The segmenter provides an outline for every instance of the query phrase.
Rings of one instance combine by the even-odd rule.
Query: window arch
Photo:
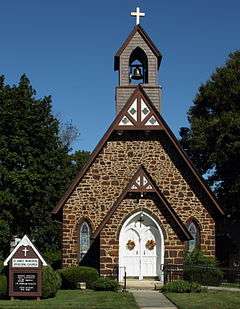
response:
[[[80,250],[79,255],[79,260],[81,261],[89,249],[90,247],[90,242],[91,232],[89,224],[85,221],[83,221],[80,226],[79,231],[79,246]]]
[[[190,220],[188,223],[188,229],[190,233],[191,234],[193,239],[188,241],[188,251],[191,252],[195,249],[199,247],[200,243],[200,230],[198,225],[196,221],[194,220]]]
[[[141,47],[136,47],[132,52],[129,59],[129,83],[134,83],[135,80],[137,84],[142,83],[148,83],[148,59],[146,54],[143,49],[139,48]],[[137,68],[137,72],[140,73],[139,77],[137,80],[134,78],[136,71]]]

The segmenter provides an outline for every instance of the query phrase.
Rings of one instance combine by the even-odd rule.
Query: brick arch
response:
[[[116,238],[118,241],[120,234],[121,230],[123,226],[123,225],[127,219],[134,215],[134,213],[137,213],[142,210],[152,217],[157,223],[161,229],[163,234],[164,240],[165,242],[167,238],[167,234],[164,228],[162,223],[161,223],[159,219],[153,212],[146,208],[145,207],[141,208],[140,207],[136,209],[135,209],[127,214],[121,221],[118,227],[116,234]]]

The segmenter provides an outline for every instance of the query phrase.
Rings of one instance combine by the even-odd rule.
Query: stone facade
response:
[[[91,224],[92,234],[98,227],[107,213],[141,164],[143,165],[175,211],[184,223],[193,218],[197,221],[200,228],[200,248],[209,256],[215,256],[215,224],[212,217],[205,207],[204,195],[194,182],[193,178],[182,162],[174,148],[169,145],[164,134],[156,134],[150,137],[142,134],[131,139],[126,135],[108,140],[101,151],[63,207],[63,229],[62,256],[63,266],[77,265],[79,248],[79,221],[86,217]],[[164,232],[165,252],[165,262],[181,263],[186,244],[181,242],[161,212],[161,208],[157,207],[152,200],[142,199],[137,206],[132,199],[124,199],[100,233],[100,270],[102,274],[110,275],[118,262],[118,234],[123,223],[128,215],[142,206],[155,216]]]

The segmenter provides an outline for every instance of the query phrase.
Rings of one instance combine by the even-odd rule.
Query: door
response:
[[[145,277],[154,277],[159,276],[160,272],[161,256],[161,237],[158,229],[155,223],[152,222],[149,217],[144,217],[144,220],[139,220],[139,216],[137,216],[123,227],[120,233],[119,243],[120,247],[119,254],[119,269],[120,281],[122,278],[124,269],[126,269],[127,277],[136,277],[141,280]]]

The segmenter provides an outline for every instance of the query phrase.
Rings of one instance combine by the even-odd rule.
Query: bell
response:
[[[134,73],[130,75],[130,78],[134,80],[139,80],[143,79],[143,77],[141,72],[141,68],[139,67],[135,67],[133,72]]]

